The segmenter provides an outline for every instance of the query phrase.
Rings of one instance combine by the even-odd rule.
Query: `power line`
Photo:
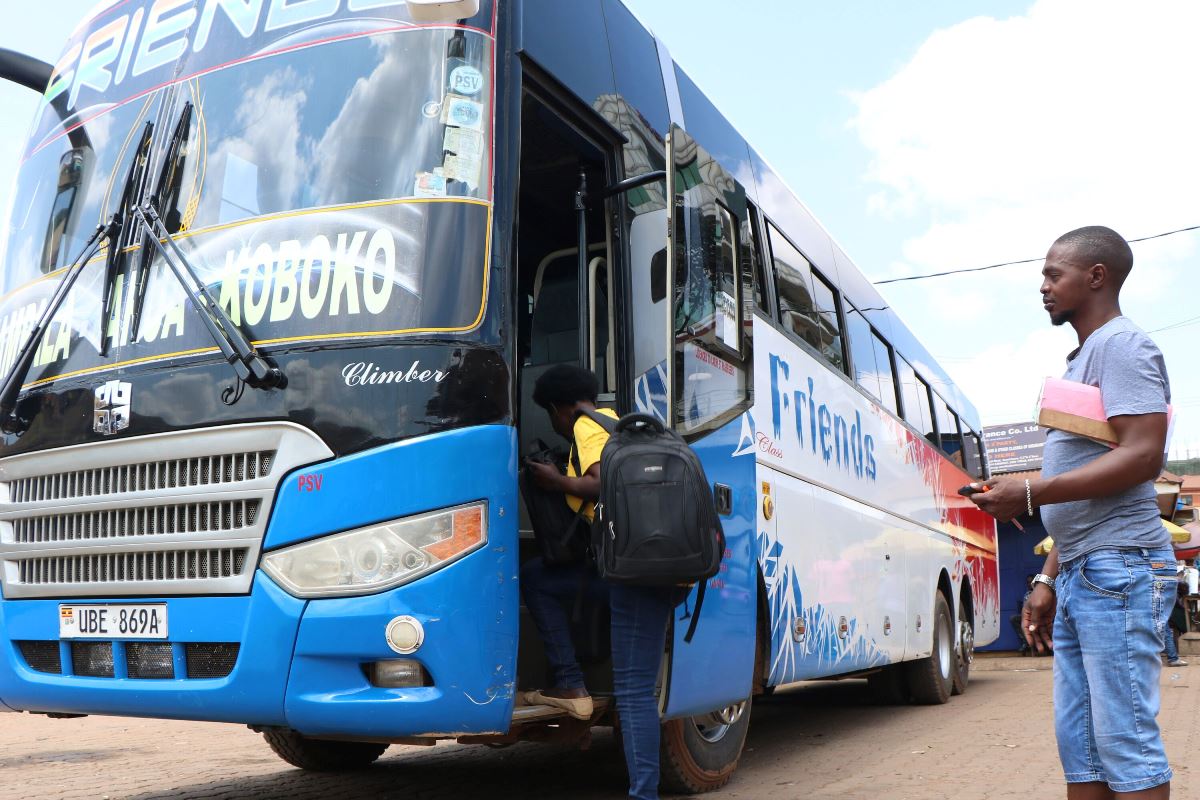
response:
[[[1154,333],[1168,331],[1197,324],[1200,324],[1200,316],[1196,316],[1191,318],[1167,325],[1153,330],[1147,331],[1147,333]]]
[[[898,282],[913,281],[959,274],[979,272],[990,270],[1002,267],[1039,262],[1044,260],[1044,257],[998,263],[980,267],[950,270],[941,272],[918,275],[875,281],[873,285],[881,285]],[[1130,244],[1147,241],[1189,231],[1200,230],[1200,224],[1148,236],[1127,240]]]

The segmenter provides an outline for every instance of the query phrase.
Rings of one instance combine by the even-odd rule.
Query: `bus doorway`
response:
[[[612,161],[604,149],[538,96],[528,92],[523,96],[516,267],[516,311],[518,382],[518,439],[522,455],[546,448],[558,449],[564,462],[568,446],[552,429],[545,411],[532,402],[533,389],[538,377],[557,364],[580,365],[595,372],[601,384],[600,406],[615,407],[617,370],[613,337],[614,300],[609,280],[610,248],[604,202],[596,202],[587,210],[587,303],[582,310],[579,303],[579,230],[575,199],[583,178],[596,191],[608,185]],[[611,688],[607,609],[588,609],[575,626],[576,649],[588,683],[598,695]],[[547,680],[544,651],[535,626],[523,608],[518,667],[518,689],[542,688]],[[523,502],[520,511],[521,562],[539,553]],[[581,328],[587,337],[581,353]]]

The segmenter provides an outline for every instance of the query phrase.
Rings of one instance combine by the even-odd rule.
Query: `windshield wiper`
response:
[[[108,332],[116,299],[115,280],[125,247],[132,242],[126,223],[142,194],[145,185],[154,127],[153,122],[147,122],[133,157],[113,219],[117,233],[110,238],[110,245],[107,256],[101,310],[100,333],[98,352],[101,357],[107,356],[109,340]]]
[[[164,208],[164,202],[176,200],[170,196],[178,184],[176,178],[181,178],[183,165],[183,146],[189,132],[194,104],[190,100],[185,105],[169,142],[158,180],[150,201],[156,209]],[[154,254],[149,233],[143,233],[130,325],[130,338],[135,341],[139,333],[146,292]],[[168,231],[173,227],[177,230],[178,225],[170,225]]]
[[[284,373],[259,353],[231,320],[198,276],[162,221],[154,204],[149,202],[133,211],[132,218],[139,223],[152,244],[158,251],[187,294],[209,333],[241,381],[252,387],[262,389],[283,388],[287,382]]]
[[[102,239],[107,238],[112,249],[120,231],[120,222],[115,215],[108,225],[99,225],[90,237],[77,257],[71,264],[65,276],[59,283],[49,302],[22,347],[13,366],[9,371],[0,390],[0,431],[11,434],[27,430],[28,421],[20,419],[15,413],[18,395],[34,358],[37,347],[53,318],[65,300],[83,269],[100,248]]]

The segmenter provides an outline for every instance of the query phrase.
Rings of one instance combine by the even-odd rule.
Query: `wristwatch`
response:
[[[1040,583],[1046,585],[1052,592],[1056,591],[1055,580],[1056,579],[1045,574],[1039,573],[1032,578],[1032,583],[1036,584]]]

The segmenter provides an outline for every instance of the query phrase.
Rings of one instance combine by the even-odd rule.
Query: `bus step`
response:
[[[513,726],[534,722],[542,722],[562,718],[570,718],[564,710],[549,705],[520,705],[515,707],[513,711],[512,722]],[[608,707],[610,702],[610,698],[602,697],[595,697],[594,702],[593,721],[599,718]]]

